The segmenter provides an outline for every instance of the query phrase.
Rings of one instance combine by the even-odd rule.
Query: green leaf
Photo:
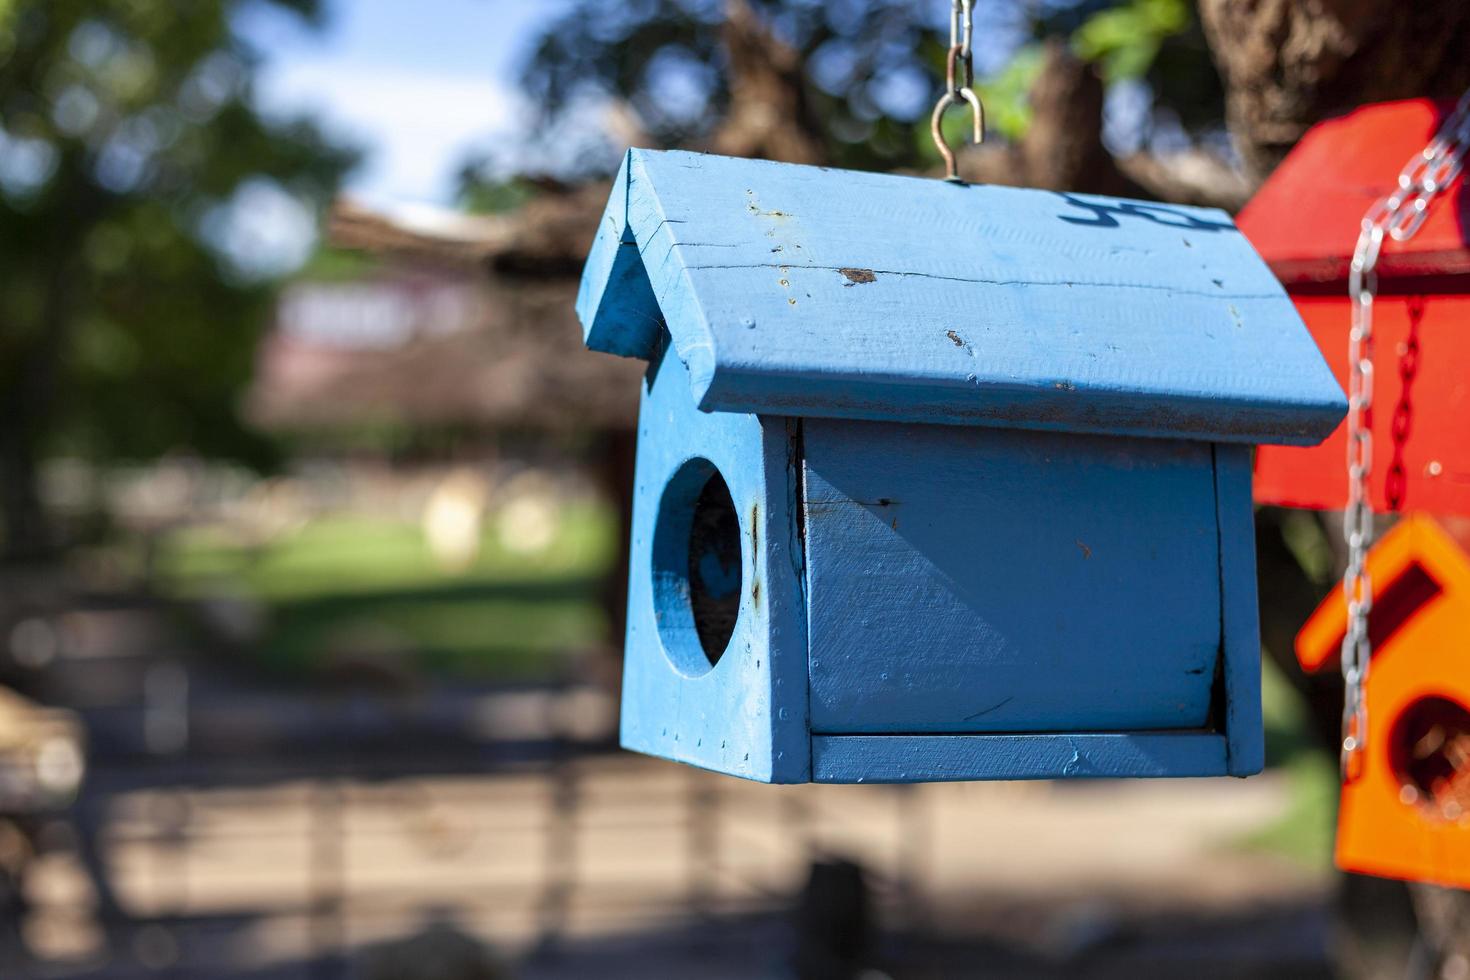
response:
[[[1186,32],[1193,22],[1187,0],[1130,0],[1124,4],[1095,13],[1073,33],[1071,41],[1074,52],[1082,59],[1099,64],[1108,83],[1143,77],[1153,64],[1165,39]]]

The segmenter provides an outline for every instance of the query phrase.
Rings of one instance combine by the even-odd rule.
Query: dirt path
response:
[[[140,918],[181,918],[170,930],[184,963],[269,971],[309,961],[340,943],[353,950],[408,934],[435,920],[481,938],[506,958],[519,959],[553,938],[567,954],[524,961],[521,976],[563,976],[582,950],[622,949],[627,957],[704,957],[697,946],[673,939],[689,927],[721,918],[749,931],[789,904],[815,854],[851,857],[868,869],[883,926],[891,935],[921,934],[927,943],[985,944],[1040,963],[1075,963],[1121,938],[1147,938],[1168,922],[1167,937],[1280,907],[1298,916],[1319,906],[1325,878],[1284,859],[1241,852],[1237,841],[1283,812],[1287,788],[1280,778],[1072,784],[944,784],[915,787],[766,787],[620,754],[582,759],[559,771],[373,781],[307,780],[181,792],[140,789],[118,794],[108,803],[103,853],[124,906]],[[86,953],[87,883],[65,853],[46,858],[30,886],[38,907],[30,929],[59,955]],[[713,955],[732,976],[767,976],[769,947],[750,937],[764,953]]]

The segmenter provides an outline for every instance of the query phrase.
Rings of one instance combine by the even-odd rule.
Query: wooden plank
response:
[[[633,151],[629,156],[626,218],[660,310],[621,308],[606,315],[652,331],[660,313],[669,326],[701,409],[796,415],[941,422],[1242,441],[1316,442],[1340,420],[1346,403],[1275,279],[1223,212],[1087,196],[838,171],[674,152]],[[610,231],[587,272],[593,279],[609,276]],[[583,320],[598,324],[606,311],[583,304]]]
[[[1239,226],[1281,280],[1289,285],[1345,281],[1362,218],[1370,206],[1395,188],[1398,174],[1413,155],[1424,149],[1453,103],[1419,99],[1370,105],[1312,127],[1238,216]],[[1385,284],[1394,279],[1470,273],[1470,249],[1466,243],[1467,209],[1470,203],[1463,180],[1454,184],[1433,206],[1423,226],[1409,242],[1385,242],[1378,269]]]
[[[1256,578],[1253,508],[1251,502],[1251,451],[1247,447],[1220,445],[1215,447],[1215,472],[1220,540],[1220,596],[1222,615],[1222,645],[1226,702],[1224,724],[1227,739],[1229,775],[1246,776],[1260,772],[1264,765],[1264,737],[1261,701],[1261,649]]]
[[[701,413],[690,403],[688,377],[677,357],[658,357],[641,404],[633,523],[620,740],[625,748],[770,783],[809,780],[806,631],[799,542],[795,539],[795,474],[785,422],[731,413]],[[711,462],[725,480],[739,522],[740,590],[738,614],[728,647],[712,668],[704,657],[694,628],[688,582],[679,583],[677,572],[687,568],[687,547],[662,569],[673,577],[659,580],[655,573],[661,501],[671,480],[695,456]],[[691,533],[687,514],[683,534]]]
[[[987,735],[814,735],[812,780],[819,783],[905,783],[939,781],[1087,778],[1218,776],[1226,772],[1226,747],[1223,735],[1194,733],[1083,733],[1075,734]]]
[[[627,223],[627,171],[625,166],[616,179],[584,267],[575,307],[584,331],[584,342],[591,349],[629,357],[651,359],[663,328],[662,319],[631,230]]]
[[[811,721],[816,732],[1120,731],[1201,727],[1206,723],[1220,645],[1220,575],[1213,459],[1209,444],[809,419],[804,425]],[[1235,588],[1248,589],[1255,570],[1232,567]],[[1245,509],[1250,507],[1248,487],[1234,486]]]

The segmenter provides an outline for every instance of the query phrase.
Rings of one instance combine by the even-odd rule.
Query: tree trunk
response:
[[[1207,39],[1226,85],[1228,123],[1242,158],[1254,177],[1262,180],[1312,124],[1365,103],[1415,97],[1457,98],[1470,84],[1470,5],[1460,0],[1199,0],[1199,10]]]
[[[726,16],[722,32],[729,58],[730,110],[710,140],[709,151],[729,156],[760,157],[794,163],[821,164],[827,160],[819,135],[820,129],[808,116],[799,53],[777,38],[752,8],[748,0],[726,0]]]

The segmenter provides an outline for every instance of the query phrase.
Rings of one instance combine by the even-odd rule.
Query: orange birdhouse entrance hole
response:
[[[1414,515],[1398,523],[1373,549],[1366,563],[1373,586],[1373,610],[1370,618],[1373,652],[1365,691],[1371,728],[1359,764],[1343,787],[1337,840],[1337,862],[1341,868],[1381,876],[1428,881],[1460,888],[1470,887],[1470,558],[1440,526],[1427,516]],[[1307,671],[1335,668],[1347,622],[1346,607],[1339,589],[1320,606],[1297,636],[1297,657]]]
[[[1400,796],[1405,805],[1418,805],[1426,818],[1459,821],[1470,812],[1470,711],[1456,702],[1440,697],[1426,697],[1410,705],[1395,721],[1389,736],[1390,765],[1401,784]]]

